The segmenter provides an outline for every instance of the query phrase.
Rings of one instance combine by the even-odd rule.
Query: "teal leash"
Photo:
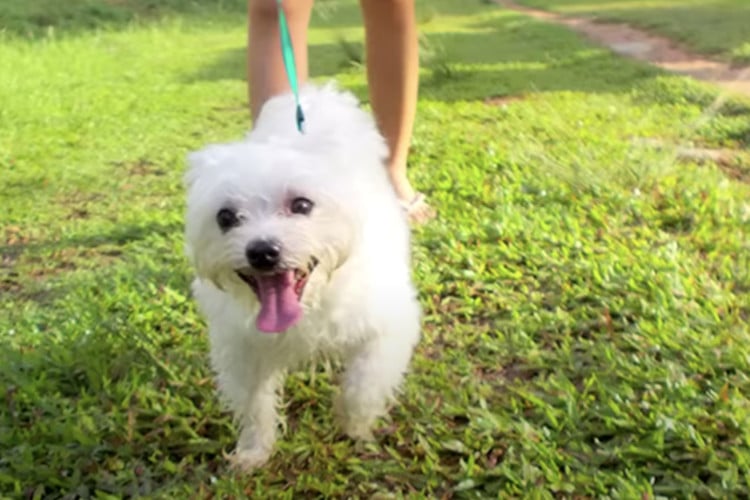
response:
[[[277,0],[279,25],[280,29],[281,46],[283,61],[291,89],[294,95],[296,106],[296,114],[295,118],[298,131],[303,133],[303,124],[305,120],[299,97],[298,79],[292,42],[285,14],[282,5],[282,0]]]

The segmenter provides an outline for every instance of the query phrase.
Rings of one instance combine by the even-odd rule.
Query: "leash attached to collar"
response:
[[[303,133],[303,124],[305,119],[299,98],[298,79],[292,42],[285,14],[282,5],[282,0],[277,0],[278,14],[283,61],[291,89],[294,95],[296,104],[296,114],[295,118],[298,131]]]

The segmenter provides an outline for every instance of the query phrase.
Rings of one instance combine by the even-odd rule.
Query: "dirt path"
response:
[[[696,79],[712,83],[731,91],[750,96],[750,66],[734,67],[726,63],[711,59],[691,51],[670,39],[652,34],[621,23],[605,23],[586,18],[565,16],[520,5],[510,0],[496,0],[501,6],[527,15],[536,19],[566,26],[584,35],[593,41],[606,46],[618,54],[649,63],[671,72],[690,76]]]

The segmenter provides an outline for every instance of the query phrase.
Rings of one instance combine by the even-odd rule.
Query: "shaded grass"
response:
[[[750,4],[742,0],[629,0],[607,1],[575,0],[522,0],[518,3],[573,15],[582,15],[608,21],[624,22],[654,31],[681,41],[698,51],[722,56],[726,59],[739,63],[750,63],[750,36],[747,27],[750,22]]]
[[[621,59],[566,32],[484,4],[445,1],[420,4],[423,53],[422,90],[410,167],[413,179],[440,210],[440,218],[415,234],[415,271],[425,311],[424,335],[402,398],[379,428],[377,443],[359,446],[338,436],[329,412],[335,371],[320,367],[298,372],[286,382],[287,431],[267,469],[247,478],[230,473],[222,457],[235,440],[235,429],[217,402],[207,362],[204,328],[188,294],[189,272],[181,252],[183,154],[208,142],[238,138],[247,127],[243,53],[245,18],[227,19],[223,10],[208,4],[200,21],[186,14],[154,23],[128,23],[119,31],[77,31],[62,39],[5,39],[0,51],[0,95],[0,221],[0,342],[0,493],[12,497],[104,496],[203,497],[342,497],[392,493],[405,496],[472,498],[539,496],[683,497],[748,496],[748,360],[750,187],[727,176],[719,165],[676,164],[675,146],[689,144],[741,149],[750,143],[750,106],[735,100],[716,107],[716,90]],[[322,79],[333,76],[366,99],[354,2],[328,2],[318,12],[311,34],[313,73]],[[642,138],[660,141],[664,148],[644,148]],[[116,4],[137,13],[140,4]]]
[[[0,6],[0,26],[5,33],[37,40],[52,36],[68,36],[93,31],[103,31],[117,29],[135,24],[148,24],[168,18],[181,18],[188,17],[194,21],[206,16],[214,18],[226,18],[246,15],[247,4],[242,0],[210,0],[206,1],[184,0],[128,0],[124,1],[80,0],[61,2],[54,0],[35,0],[31,2],[20,0],[6,0]]]

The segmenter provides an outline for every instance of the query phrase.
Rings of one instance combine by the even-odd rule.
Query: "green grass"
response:
[[[608,21],[624,22],[656,32],[681,41],[698,51],[720,56],[735,63],[745,64],[750,62],[750,32],[747,28],[750,24],[750,3],[745,0],[518,0],[522,4],[572,15],[582,15]]]
[[[238,139],[248,126],[243,47],[246,21],[238,4],[208,3],[195,12],[176,2],[77,2],[42,23],[29,16],[51,2],[15,0],[2,6],[15,12],[0,47],[0,438],[0,496],[13,498],[108,497],[366,497],[387,492],[406,497],[484,498],[491,497],[744,497],[750,495],[750,189],[749,185],[750,105],[737,101],[718,101],[715,90],[617,57],[568,32],[480,2],[435,1],[420,3],[423,49],[422,89],[409,172],[441,212],[438,220],[415,232],[415,273],[425,311],[424,334],[402,398],[379,428],[377,443],[361,447],[341,438],[331,423],[332,374],[324,367],[297,373],[286,382],[287,431],[267,468],[249,477],[229,473],[221,453],[232,448],[236,431],[217,401],[207,361],[205,329],[188,294],[189,271],[182,253],[182,174],[185,153],[210,141]],[[356,2],[321,2],[311,34],[313,73],[321,80],[333,77],[366,98]],[[686,144],[739,150],[739,157],[726,166],[675,161],[675,147]],[[93,5],[114,5],[124,20],[118,24],[90,16]],[[40,26],[59,22],[67,26],[54,31]]]

